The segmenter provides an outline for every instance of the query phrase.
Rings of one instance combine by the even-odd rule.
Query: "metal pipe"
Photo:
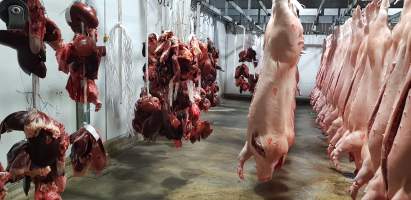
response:
[[[253,21],[250,16],[247,15],[242,8],[237,5],[234,1],[229,1],[229,4],[235,9],[242,15],[250,22],[251,22]]]
[[[265,2],[263,2],[260,0],[259,3],[264,12],[268,15],[269,14],[271,13],[267,10],[267,9],[264,3]]]
[[[39,77],[36,75],[32,74],[32,108],[36,109],[38,108],[37,103],[37,97],[39,93]]]

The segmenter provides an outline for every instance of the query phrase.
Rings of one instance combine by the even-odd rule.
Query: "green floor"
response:
[[[319,130],[315,128],[314,115],[308,105],[298,106],[296,114],[296,126],[297,134],[296,143],[289,154],[286,164],[281,171],[275,174],[271,182],[261,184],[256,181],[254,162],[250,160],[246,166],[246,181],[240,181],[236,175],[237,155],[243,146],[246,130],[246,121],[248,109],[248,102],[224,101],[223,105],[206,114],[204,118],[214,122],[214,133],[206,140],[196,144],[185,144],[182,149],[176,149],[167,143],[147,144],[141,143],[126,149],[111,157],[110,165],[100,177],[89,176],[81,178],[71,178],[63,195],[64,200],[153,200],[168,199],[181,200],[188,199],[203,200],[217,200],[281,199],[285,200],[302,199],[306,200],[313,199],[350,199],[347,194],[347,190],[353,175],[347,171],[352,171],[352,165],[342,165],[347,172],[342,174],[331,169],[325,152],[326,146],[324,139]]]

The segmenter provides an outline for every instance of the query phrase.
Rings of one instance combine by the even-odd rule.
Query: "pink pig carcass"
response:
[[[297,63],[304,45],[303,32],[303,28],[297,16],[294,5],[289,4],[288,0],[274,0],[272,17],[269,21],[265,35],[264,55],[262,69],[253,100],[252,100],[249,112],[248,127],[246,142],[239,156],[238,176],[242,179],[244,178],[243,164],[253,155],[255,159],[258,179],[263,182],[271,180],[274,169],[279,169],[283,165],[289,149],[294,142],[295,133],[294,128],[295,97],[297,86],[296,74],[297,72]]]

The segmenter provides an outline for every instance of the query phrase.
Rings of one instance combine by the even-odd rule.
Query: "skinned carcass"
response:
[[[388,68],[386,63],[390,63],[391,58],[386,58],[391,47],[392,41],[391,31],[389,30],[387,22],[388,10],[387,1],[383,1],[384,5],[382,6],[377,5],[377,1],[374,1],[369,4],[368,8],[370,9],[369,25],[368,29],[369,33],[364,56],[368,60],[365,65],[364,73],[358,86],[358,91],[353,100],[349,111],[347,111],[349,114],[347,130],[338,142],[336,147],[331,156],[335,163],[341,153],[351,153],[353,156],[356,163],[357,170],[359,170],[364,159],[369,157],[369,153],[367,145],[368,135],[367,131],[369,126],[369,121],[379,98],[378,99],[378,94],[382,87],[385,79]],[[361,91],[369,91],[366,93]]]
[[[61,34],[56,24],[51,20],[45,16],[45,9],[39,0],[15,1],[17,0],[6,0],[1,2],[0,17],[6,24],[9,30],[0,30],[0,44],[7,46],[16,50],[19,65],[23,71],[29,75],[34,74],[41,78],[45,78],[47,70],[45,65],[46,55],[44,42],[48,43],[55,50],[61,43]],[[8,15],[9,9],[13,8],[16,6],[20,8],[21,21],[12,21]]]
[[[59,70],[67,74],[70,74],[66,87],[69,94],[70,98],[77,102],[84,103],[94,103],[96,112],[100,110],[102,105],[98,97],[99,95],[98,89],[95,81],[98,77],[98,72],[101,59],[106,53],[105,46],[96,46],[97,38],[97,28],[98,24],[97,15],[95,9],[81,2],[75,2],[66,12],[66,16],[67,22],[75,33],[73,41],[67,44],[63,44],[56,52],[56,56],[59,64]],[[83,24],[83,28],[81,28],[81,24]]]
[[[244,50],[239,53],[239,62],[252,62],[254,65],[256,67],[258,63],[257,56],[257,54],[255,50],[250,47]]]
[[[411,27],[410,21],[411,1],[405,0],[404,6],[400,22],[395,27],[393,31],[393,44],[390,52],[394,58],[390,68],[391,72],[388,77],[385,87],[380,94],[381,101],[374,113],[374,118],[370,121],[369,140],[368,144],[370,153],[370,164],[376,172],[373,178],[370,182],[363,199],[375,199],[379,198],[392,199],[410,199],[410,194],[408,188],[410,178],[407,168],[407,162],[409,149],[408,134],[409,130],[408,125],[409,102],[410,76],[409,65],[410,61],[409,48],[411,44],[410,35],[408,31]]]
[[[25,193],[28,194],[31,181],[35,186],[35,199],[42,200],[57,199],[61,199],[60,195],[64,190],[66,185],[65,168],[65,154],[71,142],[73,143],[72,152],[72,159],[74,167],[74,173],[79,172],[79,166],[83,166],[81,169],[89,168],[98,172],[102,170],[106,165],[106,158],[104,149],[98,135],[94,128],[85,127],[85,130],[81,129],[76,133],[69,137],[62,124],[51,118],[44,113],[34,109],[29,111],[21,111],[13,113],[6,117],[0,124],[0,134],[12,131],[24,131],[26,139],[15,144],[9,151],[7,155],[8,164],[5,173],[3,169],[1,174],[4,179],[1,179],[1,184],[11,183],[24,180],[23,188]]]
[[[258,81],[258,75],[257,73],[253,74],[250,73],[249,68],[244,62],[252,62],[254,63],[254,67],[257,67],[258,61],[256,57],[257,55],[255,51],[250,47],[239,53],[239,62],[241,62],[242,63],[238,66],[236,68],[234,77],[236,86],[239,87],[240,94],[241,94],[248,91],[253,94],[257,83]]]
[[[207,138],[212,132],[211,123],[200,120],[200,116],[201,110],[207,111],[209,108],[217,105],[219,100],[217,94],[219,90],[216,80],[217,76],[217,71],[221,69],[218,65],[219,53],[217,49],[209,39],[206,43],[201,42],[194,36],[191,37],[188,45],[183,43],[175,37],[173,32],[169,31],[163,33],[158,37],[154,34],[150,34],[148,40],[148,67],[143,68],[147,88],[143,88],[140,97],[135,106],[135,116],[133,120],[133,127],[135,131],[142,134],[146,140],[155,140],[158,136],[162,136],[174,141],[177,147],[180,147],[183,139],[194,142]]]
[[[99,134],[95,128],[89,125],[86,125],[78,130],[78,131],[70,135],[70,143],[72,144],[72,148],[70,156],[73,167],[73,171],[75,176],[82,176],[89,170],[93,171],[94,173],[98,174],[106,167],[107,163],[107,158],[105,150],[102,141]]]
[[[410,29],[410,1],[405,1],[400,22],[390,31],[388,24],[388,9],[390,5],[389,0],[375,1],[368,4],[363,15],[364,29],[356,25],[362,23],[353,23],[351,44],[357,47],[357,41],[362,41],[356,57],[350,56],[344,59],[340,75],[333,90],[321,91],[320,87],[328,87],[323,81],[325,76],[332,77],[334,72],[329,71],[334,67],[322,65],[326,57],[327,49],[324,51],[321,68],[317,76],[317,84],[311,95],[311,102],[317,112],[323,114],[318,122],[321,127],[327,129],[325,133],[330,139],[329,152],[332,160],[338,167],[338,159],[342,153],[349,153],[355,164],[358,172],[350,189],[351,197],[355,199],[360,188],[368,183],[363,199],[369,200],[376,199],[409,199],[408,185],[407,162],[410,146],[408,141],[407,114],[410,106],[409,97],[410,81],[409,62],[409,53],[410,35],[406,30]],[[358,7],[353,16],[352,21],[358,21]],[[326,98],[325,103],[317,104],[331,93],[333,98]],[[348,72],[349,76],[345,79],[343,71]],[[357,51],[352,50],[351,55]],[[342,53],[340,48],[337,53]],[[351,75],[351,80],[347,78]]]
[[[43,113],[35,110],[23,111],[13,113],[5,118],[1,124],[1,133],[15,130],[20,131],[24,131],[27,140],[19,142],[12,147],[7,156],[8,162],[7,170],[11,175],[9,182],[14,182],[25,179],[24,189],[27,195],[30,187],[30,182],[35,183],[35,199],[60,199],[60,193],[64,191],[65,185],[64,169],[65,165],[65,153],[69,145],[68,135],[65,131],[63,125]]]
[[[250,107],[246,142],[239,156],[238,175],[242,180],[244,177],[244,164],[250,157],[254,156],[256,162],[257,176],[259,180],[264,182],[272,179],[273,171],[281,168],[284,164],[289,149],[294,142],[294,124],[295,96],[297,88],[296,71],[297,73],[297,63],[304,45],[303,32],[303,28],[298,18],[293,4],[289,4],[288,0],[273,0],[272,17],[269,21],[265,35],[265,42],[263,62],[259,80],[257,84],[256,90]]]

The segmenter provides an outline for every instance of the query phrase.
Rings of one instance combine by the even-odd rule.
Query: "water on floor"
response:
[[[267,183],[258,183],[256,179],[254,161],[250,160],[246,165],[246,181],[240,181],[236,174],[237,156],[243,145],[246,132],[248,107],[248,102],[226,101],[222,106],[214,109],[203,116],[214,123],[214,133],[208,139],[196,144],[185,144],[182,149],[175,149],[171,144],[164,142],[159,142],[155,144],[140,143],[112,156],[110,165],[99,177],[89,176],[81,178],[71,178],[63,195],[64,200],[78,199],[85,200],[124,200],[158,200],[163,199],[184,200],[188,199],[205,200],[239,200],[280,199],[284,200],[305,199],[332,200],[348,199],[347,190],[352,180],[352,166],[346,163],[343,166],[347,173],[338,173],[331,168],[325,152],[326,146],[321,132],[314,126],[314,115],[308,105],[299,105],[296,114],[296,143],[288,155],[286,165],[278,172],[274,176],[273,180]]]

